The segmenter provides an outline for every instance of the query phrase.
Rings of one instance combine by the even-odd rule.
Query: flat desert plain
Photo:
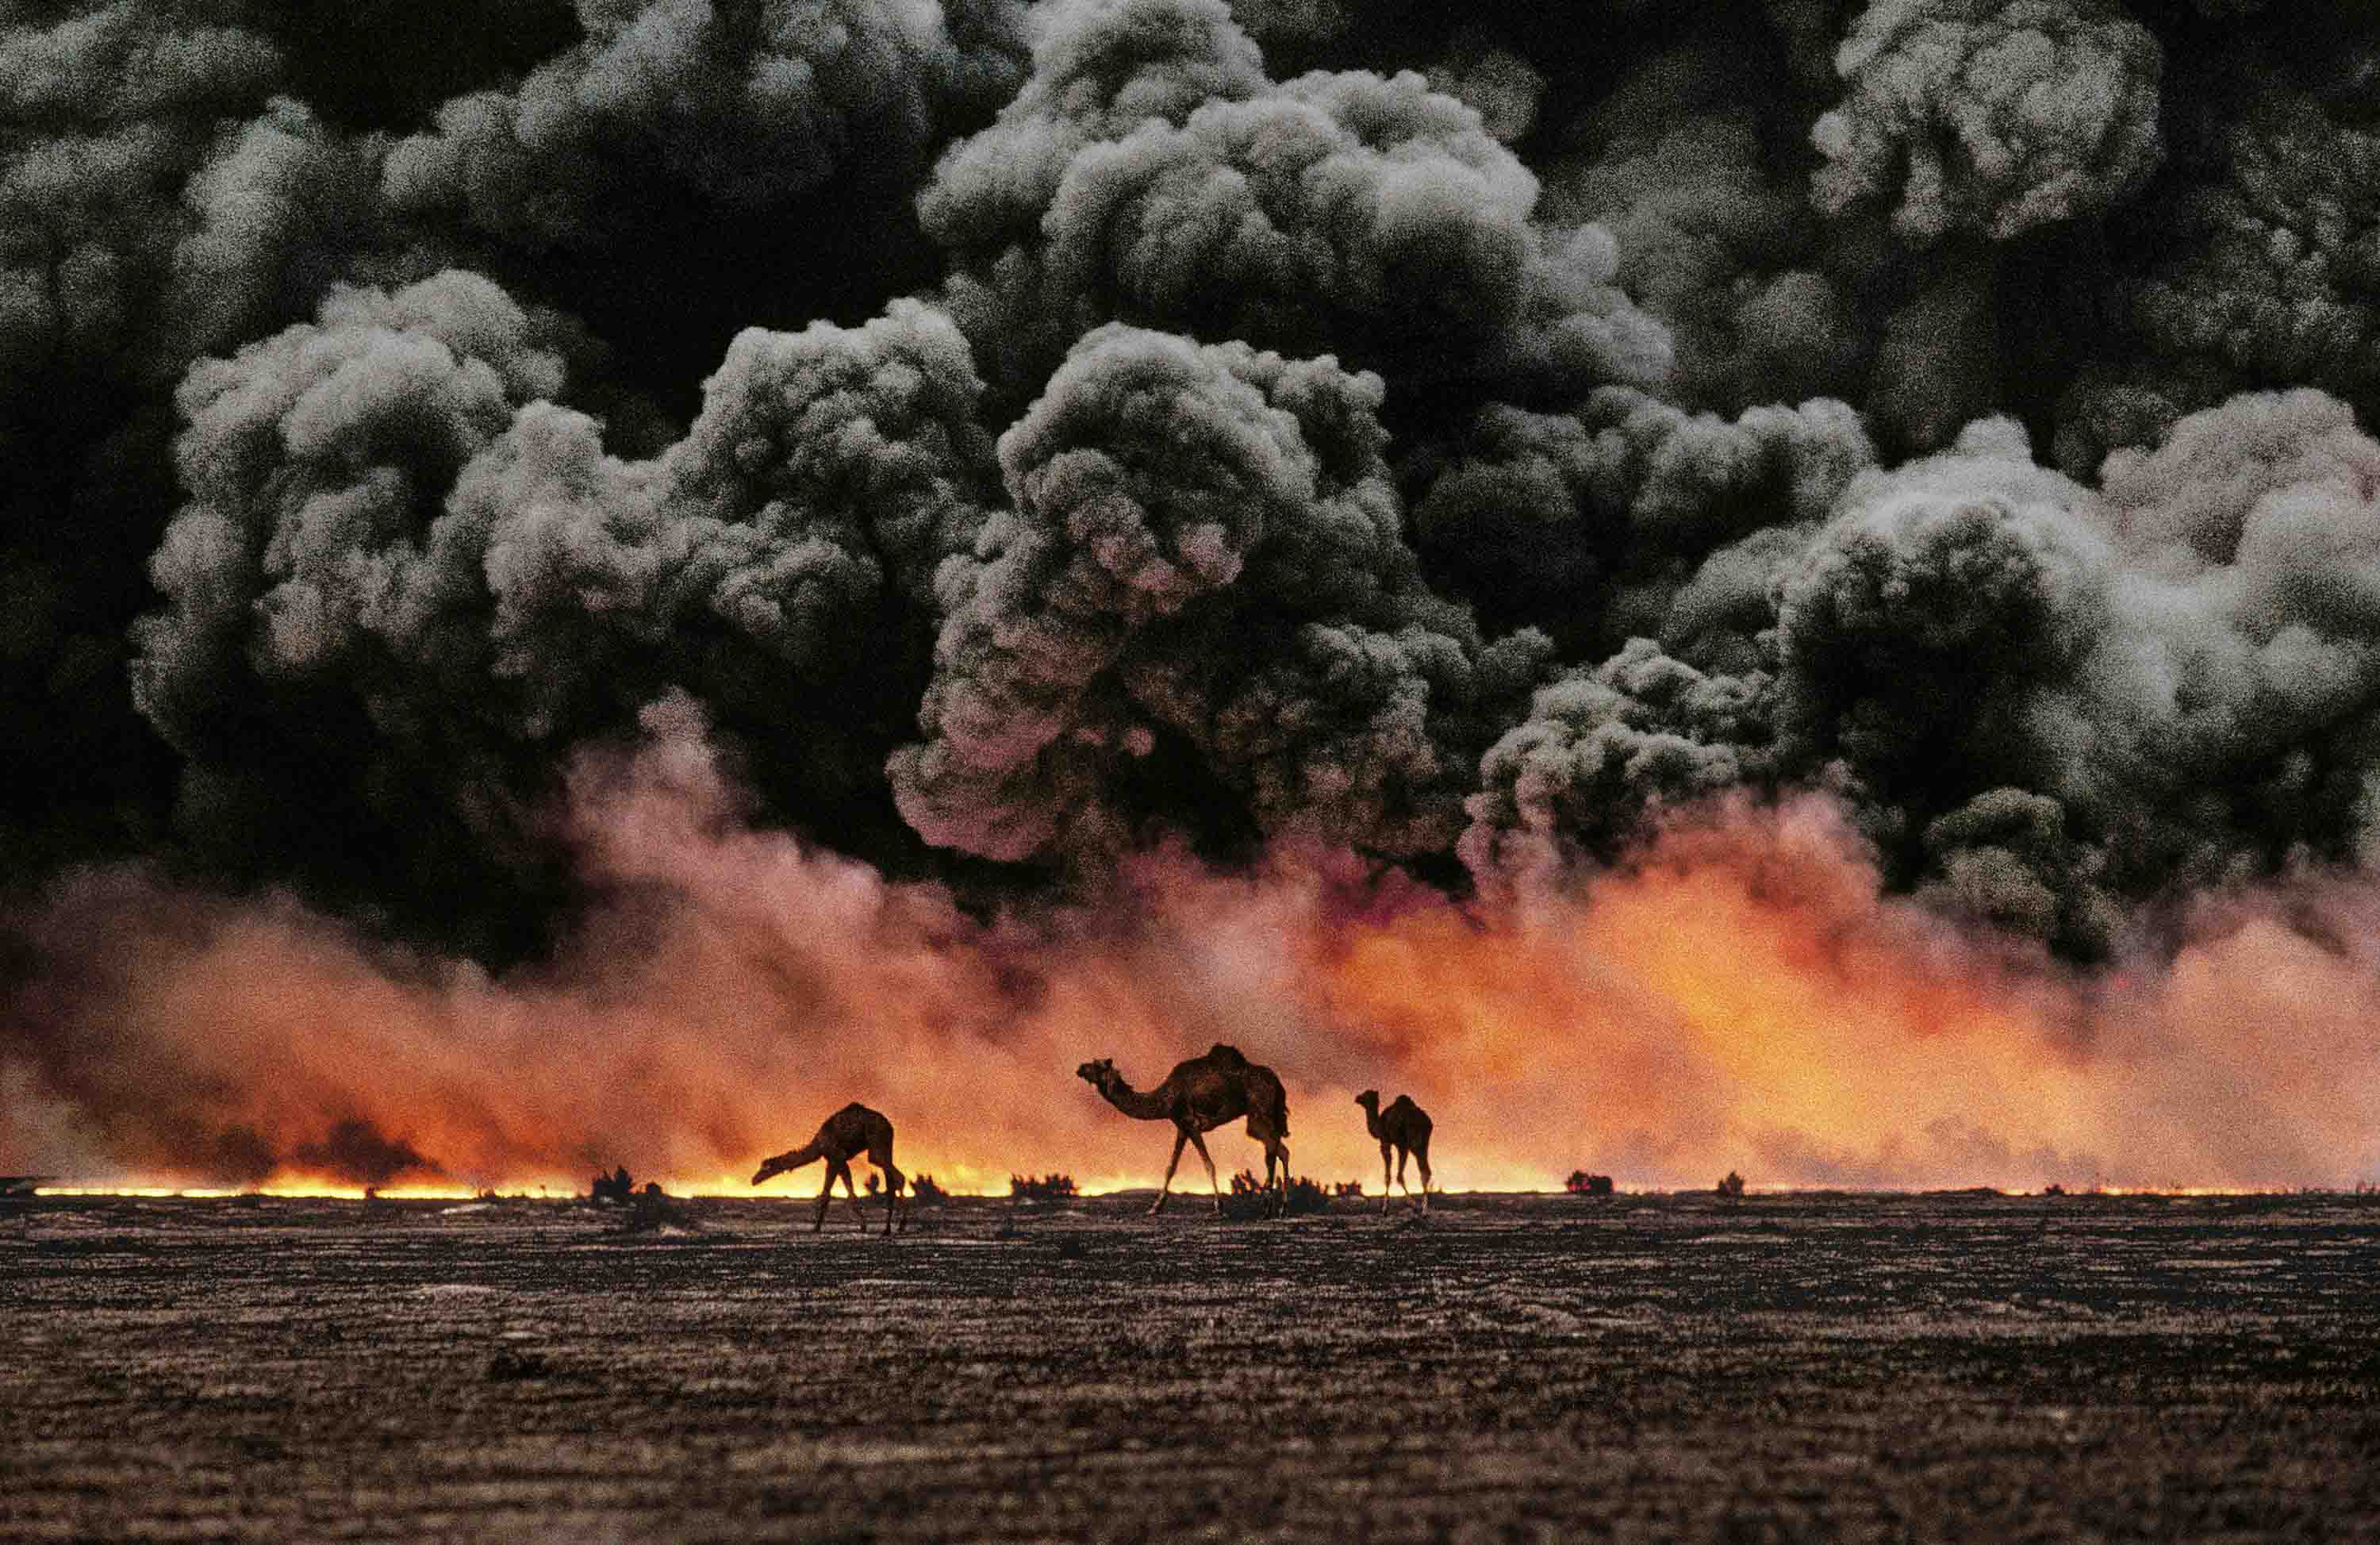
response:
[[[620,1211],[577,1203],[47,1198],[0,1205],[0,1535],[11,1539],[2380,1539],[2380,1202],[2362,1197],[2159,1198],[1812,1195],[1444,1198],[1427,1221],[1352,1201],[1289,1221],[1223,1223],[1194,1194],[1148,1221],[1143,1195],[1030,1205],[969,1198],[918,1210],[900,1238],[859,1237],[847,1203],[814,1235],[807,1200],[693,1200],[673,1224],[629,1231]]]

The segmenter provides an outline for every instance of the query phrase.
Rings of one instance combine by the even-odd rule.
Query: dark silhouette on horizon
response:
[[[1404,1179],[1408,1155],[1417,1163],[1424,1186],[1417,1205],[1422,1212],[1427,1212],[1430,1178],[1428,1150],[1433,1129],[1432,1118],[1406,1095],[1400,1095],[1385,1111],[1380,1108],[1378,1091],[1367,1089],[1356,1097],[1354,1102],[1365,1110],[1368,1133],[1379,1143],[1383,1167],[1382,1215],[1390,1210],[1390,1158],[1392,1148],[1396,1154],[1395,1182],[1413,1196]]]
[[[1287,1186],[1289,1152],[1284,1140],[1289,1131],[1285,1090],[1272,1069],[1249,1062],[1235,1047],[1217,1042],[1205,1056],[1180,1063],[1157,1088],[1145,1092],[1134,1090],[1107,1058],[1080,1064],[1076,1071],[1111,1106],[1138,1120],[1171,1120],[1176,1128],[1176,1140],[1158,1198],[1148,1210],[1154,1216],[1164,1205],[1185,1143],[1195,1145],[1208,1173],[1218,1215],[1224,1213],[1221,1187],[1202,1135],[1245,1116],[1248,1137],[1266,1146],[1266,1187]]]
[[[755,1187],[779,1174],[796,1169],[823,1158],[827,1163],[826,1180],[819,1198],[812,1232],[821,1230],[835,1182],[840,1177],[859,1217],[863,1234],[868,1230],[867,1213],[853,1180],[849,1161],[863,1153],[885,1180],[886,1237],[893,1233],[896,1214],[905,1231],[907,1218],[900,1212],[899,1203],[905,1179],[892,1161],[894,1128],[887,1116],[855,1101],[830,1115],[808,1143],[766,1159],[750,1180]]]

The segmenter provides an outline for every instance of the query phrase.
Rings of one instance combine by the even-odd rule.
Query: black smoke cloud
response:
[[[1838,800],[1891,884],[1947,914],[2082,958],[2150,933],[2194,889],[2380,856],[2380,603],[2373,118],[2380,30],[2357,6],[2201,0],[1755,0],[1443,7],[1397,0],[509,0],[452,28],[376,3],[318,22],[243,0],[0,4],[0,839],[20,888],[93,858],[139,855],[217,886],[283,886],[380,931],[497,958],[535,953],[585,895],[552,803],[573,751],[627,734],[654,701],[697,702],[762,823],[990,905],[1173,841],[1226,864],[1285,841],[1344,846],[1458,892],[1621,862],[1666,814],[1711,795]]]

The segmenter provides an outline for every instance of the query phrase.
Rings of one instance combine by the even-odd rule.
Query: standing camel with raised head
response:
[[[1430,1178],[1428,1149],[1433,1128],[1431,1118],[1408,1096],[1401,1095],[1385,1110],[1380,1109],[1378,1090],[1366,1090],[1357,1096],[1354,1102],[1366,1110],[1368,1132],[1379,1143],[1383,1164],[1383,1215],[1390,1208],[1390,1157],[1392,1148],[1396,1152],[1395,1179],[1411,1198],[1411,1187],[1405,1185],[1405,1162],[1409,1153],[1417,1163],[1424,1186],[1418,1207],[1427,1212]]]
[[[1236,1048],[1219,1042],[1204,1056],[1179,1064],[1160,1085],[1146,1092],[1133,1090],[1108,1058],[1084,1063],[1076,1070],[1112,1107],[1135,1119],[1171,1121],[1176,1128],[1176,1140],[1159,1196],[1148,1210],[1153,1216],[1164,1205],[1185,1143],[1195,1145],[1209,1174],[1218,1214],[1222,1212],[1221,1194],[1213,1162],[1202,1135],[1245,1115],[1248,1136],[1266,1146],[1266,1190],[1274,1191],[1276,1168],[1281,1190],[1275,1206],[1287,1195],[1289,1151],[1283,1140],[1289,1132],[1285,1093],[1280,1079],[1269,1067],[1250,1063]]]
[[[862,1233],[868,1230],[867,1215],[853,1182],[850,1161],[863,1152],[884,1179],[887,1206],[886,1234],[889,1238],[906,1178],[892,1162],[893,1127],[887,1116],[856,1101],[830,1115],[807,1145],[766,1159],[751,1179],[756,1186],[779,1174],[823,1158],[827,1162],[826,1182],[819,1197],[813,1232],[821,1230],[836,1179],[840,1176],[856,1210],[860,1212]],[[900,1225],[905,1231],[906,1216],[903,1213]]]

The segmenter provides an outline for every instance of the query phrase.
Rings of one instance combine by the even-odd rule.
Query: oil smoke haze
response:
[[[868,869],[746,825],[688,702],[650,713],[657,738],[640,750],[582,759],[568,819],[601,906],[552,963],[503,975],[384,950],[294,905],[237,905],[118,872],[84,881],[33,929],[53,965],[13,1027],[12,1092],[0,1137],[42,1169],[88,1183],[561,1186],[620,1160],[681,1188],[725,1188],[849,1097],[896,1113],[904,1167],[997,1193],[1010,1173],[1066,1169],[1094,1189],[1152,1181],[1171,1128],[1125,1120],[1070,1076],[1073,1062],[1105,1053],[1148,1085],[1188,1047],[1227,1038],[1270,1057],[1289,1087],[1297,1163],[1315,1174],[1369,1178],[1375,1157],[1351,1098],[1373,1083],[1414,1091],[1451,1137],[1439,1168],[1452,1188],[1553,1188],[1574,1163],[1645,1186],[1701,1185],[1732,1166],[1776,1185],[1907,1186],[1956,1184],[2252,1186],[2350,1183],[2380,1158],[2368,886],[2316,882],[2231,898],[2223,924],[2134,983],[2056,970],[1962,936],[1914,905],[1886,899],[1840,819],[1825,805],[1705,812],[1585,888],[1474,908],[1342,858],[1295,852],[1228,877],[1166,853],[1129,864],[1103,901],[974,922],[937,885],[889,883]],[[1255,1150],[1229,1131],[1213,1145],[1227,1168]]]
[[[1012,1170],[1153,1179],[1166,1135],[1102,1108],[1069,1070],[1110,1054],[1139,1083],[1223,1039],[1282,1072],[1303,1172],[1368,1175],[1355,1089],[1405,1088],[1434,1111],[1455,1186],[1547,1185],[1584,1166],[1636,1184],[2286,1186],[2374,1179],[2373,867],[2380,864],[2379,21],[2360,0],[1585,0],[1562,10],[1488,0],[492,0],[451,16],[365,0],[325,20],[259,0],[0,0],[0,1167],[111,1181],[576,1186],[597,1164],[716,1185],[856,1097],[895,1114],[908,1168],[995,1190]]]

